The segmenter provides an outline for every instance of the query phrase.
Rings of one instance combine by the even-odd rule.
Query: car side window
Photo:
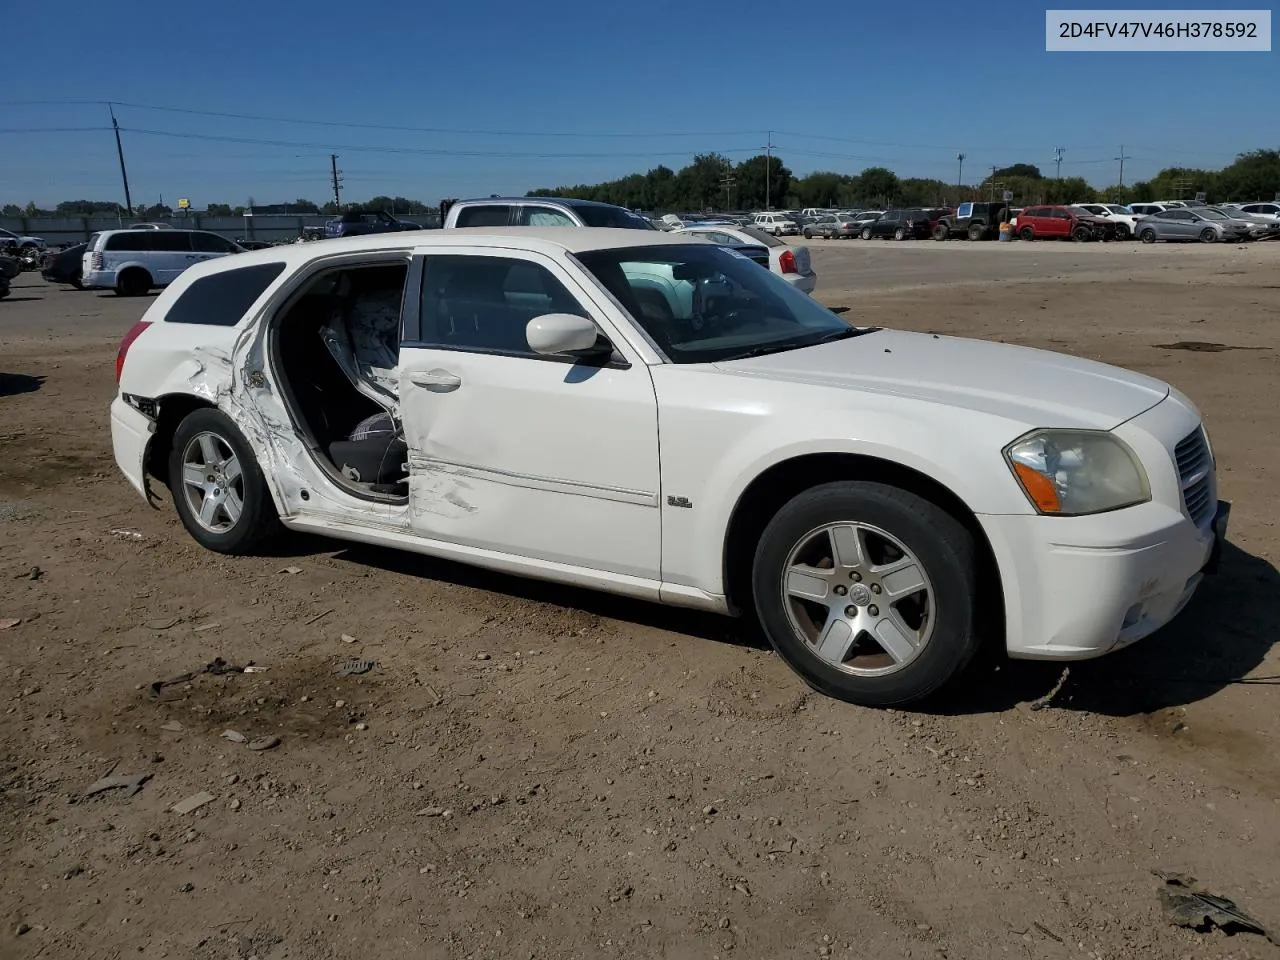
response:
[[[959,205],[956,214],[957,218],[966,218],[972,216],[972,203],[963,203]]]
[[[192,239],[191,234],[185,231],[169,230],[161,230],[152,233],[150,249],[162,252],[192,252]]]
[[[179,296],[165,315],[165,322],[235,327],[249,308],[285,269],[285,263],[266,263],[224,271],[195,280]]]
[[[456,226],[462,227],[508,226],[512,209],[507,205],[479,205],[466,207],[459,211]]]
[[[535,206],[525,206],[520,209],[518,223],[521,225],[551,227],[560,226],[575,226],[573,219],[563,212],[554,208]]]
[[[197,252],[230,253],[235,251],[236,247],[229,241],[215,234],[203,232],[195,232],[190,235],[191,239],[192,249]]]
[[[424,265],[421,312],[421,339],[424,345],[436,348],[542,359],[527,344],[526,329],[529,320],[548,313],[566,313],[586,317],[590,315],[567,289],[545,266],[522,259],[465,255],[426,256]]]

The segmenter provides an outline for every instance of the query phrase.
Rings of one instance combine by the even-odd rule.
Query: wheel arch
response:
[[[788,501],[805,490],[831,481],[850,480],[870,481],[896,486],[931,502],[960,522],[972,537],[979,560],[978,579],[980,594],[978,608],[1000,617],[996,627],[1003,638],[1004,593],[999,569],[991,543],[972,509],[949,487],[916,469],[894,461],[863,454],[843,453],[811,453],[798,455],[771,465],[752,480],[739,496],[731,512],[725,534],[722,555],[724,588],[730,611],[735,614],[751,611],[751,568],[757,543],[770,519]]]
[[[157,413],[155,430],[147,444],[143,462],[145,474],[151,476],[164,485],[168,486],[168,463],[174,435],[180,423],[191,413],[199,409],[218,409],[217,405],[205,398],[186,393],[169,393],[156,398]]]

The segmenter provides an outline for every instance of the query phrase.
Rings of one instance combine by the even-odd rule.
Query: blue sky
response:
[[[1066,148],[1061,173],[1114,184],[1123,143],[1126,183],[1149,176],[1165,165],[1220,167],[1242,150],[1280,146],[1273,119],[1280,107],[1280,64],[1275,53],[1045,53],[1045,6],[1005,0],[906,3],[649,0],[627,2],[476,0],[464,3],[233,0],[204,4],[128,0],[76,14],[83,1],[48,8],[24,2],[8,11],[0,112],[0,203],[119,198],[122,193],[105,100],[117,102],[135,203],[190,197],[193,205],[329,198],[329,153],[339,153],[346,201],[387,193],[436,200],[608,179],[663,163],[678,169],[696,152],[719,151],[738,161],[761,150],[771,129],[776,152],[797,175],[821,168],[851,173],[879,164],[906,176],[957,177],[956,153],[965,152],[965,181],[975,182],[992,166],[1028,161],[1051,171],[1054,147]],[[153,107],[270,118],[215,117]]]

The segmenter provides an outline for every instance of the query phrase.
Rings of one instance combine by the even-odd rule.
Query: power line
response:
[[[448,149],[313,143],[195,133],[186,133],[138,128],[120,127],[123,131],[142,135],[256,145],[270,145],[295,149],[332,150],[451,157],[493,157],[515,159],[595,159],[665,157],[688,157],[690,151],[634,151],[561,153],[506,151],[452,150]],[[723,153],[749,153],[758,148],[739,148],[719,151]]]

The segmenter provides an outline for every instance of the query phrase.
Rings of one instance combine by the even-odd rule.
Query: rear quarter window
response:
[[[222,271],[196,280],[182,292],[167,313],[164,322],[197,324],[229,327],[237,324],[249,308],[283,272],[286,264],[278,262],[248,266]]]
[[[456,227],[508,226],[512,210],[509,205],[478,205],[465,207],[460,210],[456,222]]]

